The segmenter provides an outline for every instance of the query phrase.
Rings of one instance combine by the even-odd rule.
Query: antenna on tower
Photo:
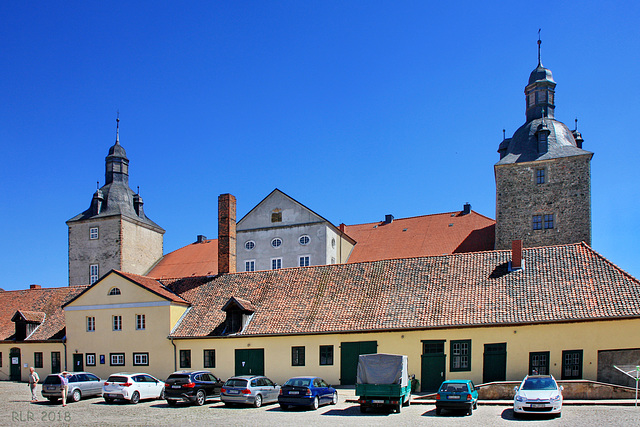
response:
[[[578,120],[576,116],[575,121],[575,130],[573,131],[577,131],[578,129]]]
[[[541,29],[539,29],[538,32],[538,42],[537,40],[538,48],[538,65],[541,65],[541,40],[540,35]]]
[[[506,131],[507,130],[503,129],[503,140],[506,139]]]
[[[101,188],[99,186],[99,181],[96,182],[97,186],[97,189]]]
[[[140,190],[138,189],[141,187],[137,186],[137,194],[139,195],[140,194]]]
[[[120,122],[119,115],[119,110],[117,110],[117,116],[116,123],[117,121],[116,134],[116,144],[119,144],[119,120]]]

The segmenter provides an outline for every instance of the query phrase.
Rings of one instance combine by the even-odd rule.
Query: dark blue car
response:
[[[290,379],[281,387],[278,402],[282,409],[287,409],[291,406],[307,406],[315,410],[322,404],[330,404],[335,405],[338,400],[337,390],[329,385],[322,379],[318,377],[295,377]]]

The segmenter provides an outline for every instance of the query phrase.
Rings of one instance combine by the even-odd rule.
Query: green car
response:
[[[447,380],[442,383],[436,396],[436,416],[441,414],[442,409],[453,410],[464,410],[468,415],[472,415],[474,409],[477,409],[478,389],[471,380]]]

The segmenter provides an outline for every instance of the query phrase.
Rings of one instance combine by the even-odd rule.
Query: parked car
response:
[[[67,401],[76,402],[80,400],[84,397],[95,396],[100,396],[102,392],[102,380],[97,376],[88,372],[73,372],[68,374],[68,388]],[[59,374],[52,374],[47,376],[42,384],[42,389],[41,393],[43,397],[55,402],[62,398],[61,378]]]
[[[165,382],[165,389],[164,398],[170,406],[174,406],[179,402],[186,402],[195,404],[199,406],[203,405],[208,397],[219,395],[223,382],[212,373],[208,371],[178,371],[171,374]]]
[[[563,399],[562,393],[563,387],[558,385],[554,377],[550,375],[528,375],[523,380],[519,387],[515,387],[514,406],[514,418],[524,413],[537,413],[554,414],[560,417],[561,415]]]
[[[477,409],[478,393],[478,389],[471,380],[447,380],[442,383],[436,396],[436,415],[440,415],[443,409],[452,410],[463,410],[469,415],[473,415],[473,410]]]
[[[115,400],[128,400],[131,404],[136,404],[143,399],[164,399],[164,391],[165,383],[146,373],[117,373],[111,375],[104,383],[102,389],[102,395],[106,403],[111,403]]]
[[[263,403],[273,403],[278,401],[278,396],[281,386],[264,376],[247,375],[249,376],[238,376],[228,379],[222,387],[220,398],[226,405],[239,404],[251,404],[256,408],[262,406]]]
[[[335,405],[338,400],[338,394],[336,389],[326,383],[322,378],[310,376],[293,377],[286,381],[279,391],[278,402],[282,409],[287,409],[291,406],[307,406],[315,410],[322,404],[330,404]]]

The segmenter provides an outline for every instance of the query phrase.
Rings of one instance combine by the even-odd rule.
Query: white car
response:
[[[522,414],[527,413],[531,414],[535,413],[540,414],[554,414],[560,417],[562,408],[563,398],[562,393],[563,387],[558,385],[554,377],[550,375],[528,375],[522,382],[519,387],[515,387],[514,407],[513,409],[515,418]]]
[[[109,376],[102,388],[102,395],[106,403],[111,403],[115,400],[127,400],[134,405],[143,399],[164,399],[164,391],[165,383],[146,373],[117,373]]]

